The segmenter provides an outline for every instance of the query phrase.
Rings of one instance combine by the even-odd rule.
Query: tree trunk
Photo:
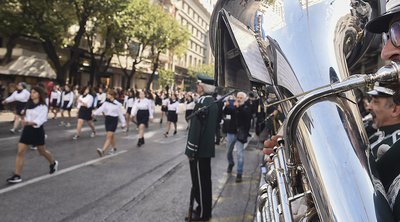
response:
[[[131,71],[127,77],[126,88],[127,89],[131,88],[131,81],[134,76],[136,72],[136,69],[135,65],[133,66]]]
[[[16,40],[18,39],[19,35],[20,34],[13,34],[9,36],[8,41],[6,45],[6,53],[4,57],[0,62],[0,64],[5,65],[12,61],[12,54],[13,50],[16,45]]]
[[[159,66],[159,59],[161,51],[157,53],[157,57],[155,58],[155,62],[153,63],[153,67],[152,74],[151,74],[146,86],[146,90],[150,90],[150,86],[152,82],[154,79],[155,72],[156,72]]]
[[[46,41],[42,42],[42,46],[48,57],[53,64],[57,77],[57,82],[62,83],[64,83],[65,79],[66,70],[66,66],[62,66],[58,55],[55,48],[53,44],[50,40],[44,40]]]

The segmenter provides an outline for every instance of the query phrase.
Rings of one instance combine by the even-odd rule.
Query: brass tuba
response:
[[[366,32],[364,28],[367,22],[383,12],[385,1],[363,0],[219,0],[216,5],[211,18],[210,39],[215,58],[216,73],[215,78],[219,86],[243,89],[271,89],[280,102],[279,106],[286,116],[281,132],[283,139],[276,148],[276,153],[263,174],[259,189],[256,221],[361,221],[392,221],[390,208],[385,198],[383,188],[373,172],[373,167],[369,158],[369,144],[353,90],[357,88],[372,87],[375,82],[384,81],[399,81],[399,64],[395,63],[388,64],[373,74],[358,74],[382,65],[378,58],[380,43],[379,37]]]

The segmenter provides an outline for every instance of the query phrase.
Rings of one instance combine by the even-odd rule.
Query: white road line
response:
[[[10,136],[12,137],[0,138],[0,141],[3,141],[16,139],[20,137],[21,136]]]
[[[121,150],[112,155],[108,155],[104,157],[92,160],[67,168],[60,170],[55,173],[50,175],[50,174],[45,175],[29,180],[28,181],[17,184],[11,186],[0,190],[0,194],[3,194],[16,189],[35,183],[45,180],[49,178],[61,175],[72,171],[83,167],[88,166],[100,161],[110,158],[114,157],[123,153],[127,152],[127,150]]]

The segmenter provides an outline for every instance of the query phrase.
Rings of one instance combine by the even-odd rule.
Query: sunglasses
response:
[[[385,44],[386,44],[389,38],[394,47],[399,48],[400,46],[400,20],[398,21],[396,21],[391,24],[387,33],[383,33],[382,36],[384,45]]]

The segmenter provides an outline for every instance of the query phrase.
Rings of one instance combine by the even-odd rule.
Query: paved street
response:
[[[97,137],[89,138],[90,130],[85,126],[78,141],[72,140],[76,119],[72,120],[72,128],[58,127],[59,120],[49,120],[45,126],[47,136],[46,145],[60,163],[58,172],[53,175],[48,175],[48,163],[44,158],[38,155],[37,151],[27,150],[24,168],[22,172],[23,183],[7,186],[6,179],[13,173],[19,133],[13,134],[7,132],[12,123],[5,121],[9,115],[0,112],[0,221],[53,221],[164,221],[183,221],[188,209],[190,185],[191,186],[187,157],[183,154],[186,140],[186,125],[183,114],[179,115],[178,134],[167,138],[162,137],[163,129],[156,118],[145,134],[145,145],[140,148],[136,147],[137,137],[135,128],[126,135],[120,128],[116,133],[118,153],[99,158],[95,148],[103,146],[105,132],[102,117],[96,123]],[[213,204],[213,221],[253,221],[253,217],[259,180],[259,164],[261,155],[251,141],[245,152],[244,181],[239,184],[235,183],[235,173],[229,175],[225,172],[227,165],[225,144],[216,147],[216,158],[212,158]]]

